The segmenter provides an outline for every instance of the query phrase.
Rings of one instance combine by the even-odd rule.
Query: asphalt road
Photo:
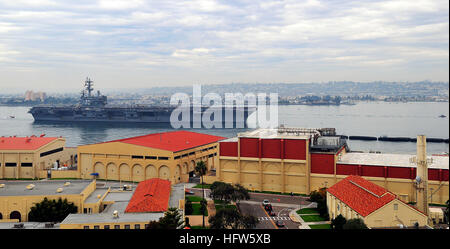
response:
[[[246,201],[241,201],[239,205],[242,214],[247,215],[252,215],[258,218],[259,222],[256,227],[256,229],[297,229],[301,224],[292,221],[289,216],[290,211],[300,207],[300,205],[307,205],[311,202],[307,201],[308,197],[298,196],[282,195],[259,193],[250,193],[250,199]],[[271,202],[275,216],[270,216],[264,209],[261,202],[266,199]],[[202,193],[201,189],[192,189],[196,196],[201,196]],[[285,227],[279,227],[275,224],[277,220],[283,221]],[[205,196],[209,197],[210,190],[205,188]]]

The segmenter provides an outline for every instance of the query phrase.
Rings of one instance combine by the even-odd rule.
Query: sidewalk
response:
[[[299,229],[312,229],[308,226],[310,225],[329,224],[330,224],[330,221],[326,221],[310,222],[305,222],[297,212],[300,208],[299,208],[292,210],[289,214],[289,215],[292,221],[299,223],[300,223]],[[317,207],[317,203],[310,203],[309,205],[302,207],[301,207],[301,209],[308,208],[315,208]],[[304,214],[307,215],[316,215],[314,214]]]

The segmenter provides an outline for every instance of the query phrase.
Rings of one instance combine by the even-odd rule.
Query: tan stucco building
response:
[[[151,178],[158,178],[169,180],[174,184],[181,182],[188,182],[189,176],[193,174],[195,166],[198,161],[204,161],[207,165],[208,170],[215,169],[218,162],[218,141],[225,138],[209,135],[186,131],[176,131],[153,134],[111,141],[102,143],[78,146],[78,153],[79,165],[78,169],[80,178],[85,179],[90,179],[94,178],[101,179],[127,181],[139,182]]]
[[[238,183],[251,190],[290,193],[309,194],[311,191],[329,187],[337,183],[349,175],[358,175],[394,193],[404,202],[417,202],[417,190],[415,180],[417,173],[417,165],[410,161],[416,155],[398,154],[385,154],[349,152],[345,141],[337,136],[325,136],[321,134],[320,130],[295,128],[261,129],[238,134],[238,137],[223,140],[219,142],[219,161],[215,178],[207,178],[211,182],[216,180],[234,184]],[[429,203],[443,204],[449,199],[449,156],[431,155],[432,163],[428,164],[427,174],[428,180],[427,184]]]
[[[363,220],[366,225],[370,228],[374,228],[397,227],[401,226],[408,227],[413,226],[417,223],[418,226],[424,226],[428,225],[428,216],[414,207],[400,200],[397,196],[383,188],[359,176],[352,175],[345,178],[334,185],[327,189],[327,203],[330,219],[333,219],[340,215],[347,219],[359,218]]]
[[[65,199],[75,204],[78,208],[78,212],[81,213],[85,210],[85,200],[93,193],[96,188],[96,181],[88,180],[74,180],[68,181],[64,180],[32,181],[0,180],[0,222],[11,222],[28,221],[28,215],[31,209],[35,204],[40,202],[45,198],[50,200]],[[29,185],[35,185],[32,187]]]
[[[0,179],[27,179],[42,178],[46,177],[46,170],[53,167],[54,163],[59,163],[60,168],[64,165],[71,166],[76,162],[76,148],[65,147],[65,139],[61,137],[42,137],[31,136],[29,137],[0,137]]]

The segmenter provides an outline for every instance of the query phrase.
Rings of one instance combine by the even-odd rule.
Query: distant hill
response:
[[[394,82],[371,82],[367,83],[357,82],[343,81],[341,82],[315,83],[236,83],[216,85],[202,85],[202,94],[213,92],[220,94],[227,93],[235,93],[237,92],[246,93],[250,92],[255,93],[269,93],[273,92],[283,96],[314,95],[349,96],[353,95],[392,96],[448,96],[449,92],[449,82],[431,82],[427,81],[413,82],[404,82],[400,83]],[[184,87],[157,87],[138,89],[127,89],[127,93],[133,93],[157,95],[171,95],[178,92],[192,94],[192,86]],[[121,89],[114,90],[110,89],[106,89],[102,92],[126,92]]]

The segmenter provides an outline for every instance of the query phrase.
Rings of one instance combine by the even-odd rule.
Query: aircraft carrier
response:
[[[112,123],[116,122],[135,123],[139,123],[170,124],[170,118],[172,111],[176,109],[176,106],[120,106],[109,106],[107,103],[107,96],[101,95],[99,90],[97,94],[93,94],[93,82],[87,77],[80,98],[79,103],[75,105],[59,106],[41,105],[32,107],[28,112],[31,113],[35,121],[56,122],[105,122]],[[256,107],[237,107],[224,107],[222,111],[222,127],[225,128],[225,110],[228,108],[233,108],[233,120],[231,124],[227,124],[226,128],[247,128],[247,117],[256,110]],[[203,114],[209,107],[202,107],[194,108],[191,104],[190,109],[190,123],[192,124],[193,114]],[[243,111],[244,127],[236,122],[236,115],[242,115]],[[200,127],[192,127],[195,128],[202,128]]]

